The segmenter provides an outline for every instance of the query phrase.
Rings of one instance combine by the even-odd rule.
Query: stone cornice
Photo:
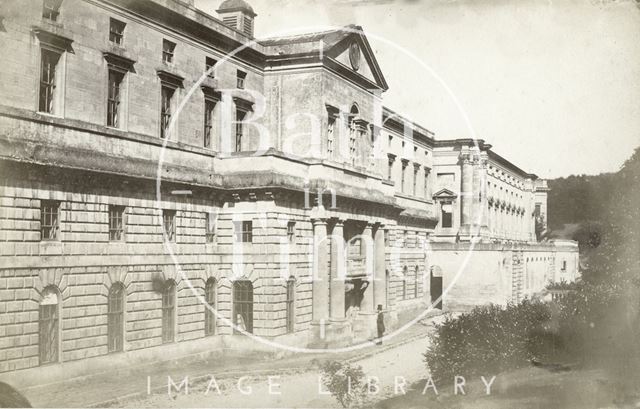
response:
[[[160,68],[156,70],[158,76],[161,80],[164,83],[177,88],[183,88],[184,77],[166,70],[165,68]]]
[[[122,52],[117,53],[112,51],[103,51],[103,57],[107,62],[111,66],[118,68],[124,71],[128,71],[135,72],[134,65],[136,60],[129,58]]]
[[[67,33],[60,27],[52,25],[48,26],[32,26],[31,30],[41,43],[60,49],[60,50],[73,52],[72,45],[73,41],[68,33]]]

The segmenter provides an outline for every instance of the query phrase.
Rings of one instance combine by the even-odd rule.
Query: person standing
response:
[[[382,305],[378,303],[377,310],[377,336],[378,334],[377,341],[377,345],[381,345],[382,343],[382,337],[384,333],[385,329],[384,322],[384,318],[382,310]]]

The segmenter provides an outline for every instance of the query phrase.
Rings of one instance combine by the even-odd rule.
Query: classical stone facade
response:
[[[517,301],[541,291],[547,281],[574,280],[577,273],[577,247],[572,243],[536,243],[536,217],[543,226],[547,191],[545,182],[508,162],[483,141],[435,139],[433,133],[381,105],[381,95],[388,87],[362,30],[356,26],[305,35],[254,40],[254,12],[243,0],[222,2],[218,20],[179,0],[37,0],[27,8],[21,0],[0,3],[0,49],[6,58],[0,69],[0,372],[25,379],[60,373],[83,373],[128,362],[206,351],[261,347],[242,331],[286,345],[325,347],[369,339],[374,335],[376,307],[382,306],[390,329],[422,312],[433,301],[439,309],[465,308],[484,303]]]

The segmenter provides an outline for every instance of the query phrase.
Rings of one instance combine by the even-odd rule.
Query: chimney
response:
[[[224,24],[241,32],[251,38],[254,38],[254,19],[257,15],[249,4],[244,0],[224,0],[217,11]]]

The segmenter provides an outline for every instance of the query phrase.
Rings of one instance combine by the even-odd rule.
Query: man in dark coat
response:
[[[380,345],[382,344],[382,337],[385,331],[384,320],[382,309],[382,305],[379,304],[377,307],[377,333],[378,337],[377,344]]]

